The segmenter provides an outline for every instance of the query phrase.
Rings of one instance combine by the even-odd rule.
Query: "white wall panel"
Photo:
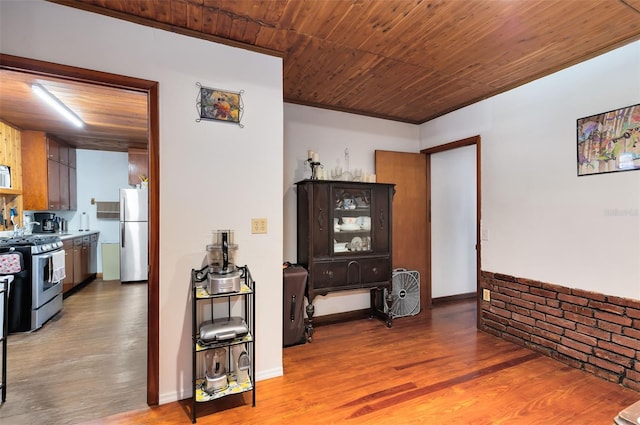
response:
[[[283,134],[282,59],[184,36],[55,4],[39,1],[1,1],[0,6],[0,48],[3,53],[146,79],[159,82],[160,140],[160,402],[164,403],[191,395],[191,377],[190,269],[200,266],[213,229],[233,228],[239,248],[237,259],[240,264],[248,264],[257,282],[257,337],[261,342],[257,347],[256,367],[259,379],[282,375],[282,317],[278,313],[282,307],[282,204]],[[222,122],[196,122],[197,84],[234,91],[244,90],[244,127]],[[254,235],[250,233],[251,217],[267,217],[269,234]]]
[[[640,102],[640,42],[635,42],[619,49],[421,125],[421,144],[424,148],[479,134],[481,138],[482,204],[482,227],[489,232],[489,240],[482,242],[482,269],[623,297],[640,298],[640,170],[578,177],[576,169],[576,119]]]

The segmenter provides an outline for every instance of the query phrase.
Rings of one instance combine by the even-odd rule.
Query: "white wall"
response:
[[[418,152],[418,126],[409,124],[285,103],[284,155],[284,260],[296,263],[297,258],[296,227],[296,195],[294,183],[311,176],[310,167],[304,164],[309,149],[318,152],[326,173],[333,167],[340,166],[346,170],[345,149],[349,149],[349,167],[352,171],[357,168],[372,174],[375,170],[375,150],[390,150],[408,152]],[[348,291],[314,298],[315,316],[324,315],[367,308],[369,304],[369,291]]]
[[[0,49],[3,53],[146,79],[159,82],[160,140],[160,403],[191,396],[190,269],[200,265],[213,229],[233,228],[239,248],[237,259],[240,264],[248,264],[257,282],[257,379],[282,375],[282,315],[273,313],[282,310],[282,204],[283,134],[282,59],[221,45],[41,1],[1,1],[0,6]],[[237,91],[245,90],[243,128],[232,124],[216,122],[196,122],[197,81],[205,86]],[[267,217],[269,234],[254,235],[250,233],[250,217]]]
[[[489,232],[489,240],[482,242],[482,269],[623,297],[640,298],[640,171],[634,171],[577,177],[576,166],[576,119],[640,102],[640,42],[636,42],[604,55],[423,124],[420,128],[421,147],[429,147],[475,135],[481,134],[482,210],[482,227]]]
[[[475,293],[477,284],[476,251],[476,225],[477,221],[476,208],[476,145],[471,145],[433,154],[430,159],[431,183],[431,293],[433,298]]]

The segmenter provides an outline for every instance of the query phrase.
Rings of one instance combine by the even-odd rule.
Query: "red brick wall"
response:
[[[481,330],[515,343],[532,349],[576,368],[587,371],[607,380],[618,383],[640,392],[640,301],[618,297],[500,274],[482,271],[480,287],[491,291],[491,301],[481,301]]]

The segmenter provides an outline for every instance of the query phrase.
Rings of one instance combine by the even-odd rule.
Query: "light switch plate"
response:
[[[482,296],[482,297],[484,301],[489,301],[491,300],[490,291],[489,289],[483,289]]]

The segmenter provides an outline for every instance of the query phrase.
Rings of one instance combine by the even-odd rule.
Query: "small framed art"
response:
[[[581,118],[577,120],[577,170],[578,176],[640,169],[640,103],[596,115]]]
[[[204,87],[197,83],[199,90],[197,104],[199,118],[195,121],[208,120],[214,120],[235,123],[243,127],[240,123],[244,110],[242,95],[244,91],[236,92],[212,88]]]

